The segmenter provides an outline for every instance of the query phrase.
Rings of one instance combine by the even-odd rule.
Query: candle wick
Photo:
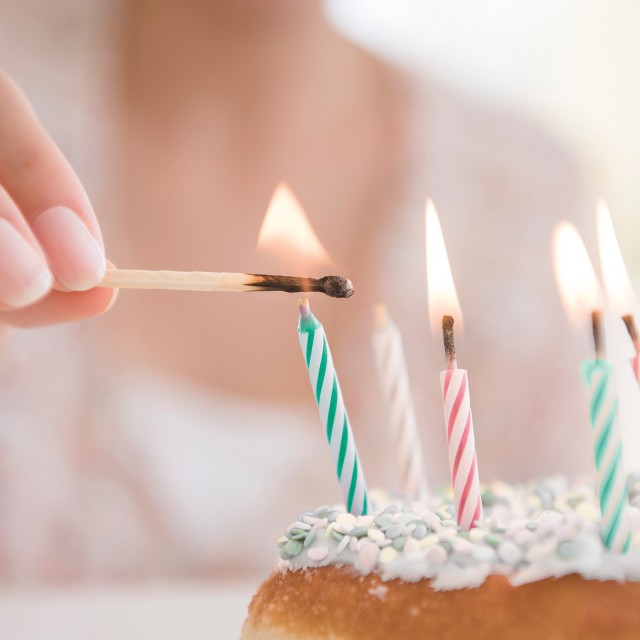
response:
[[[602,338],[602,332],[601,328],[602,318],[602,313],[599,311],[594,311],[591,313],[592,329],[595,351],[597,361],[604,359],[604,346]]]
[[[621,317],[623,321],[631,338],[636,353],[640,353],[640,343],[638,335],[637,329],[634,318],[632,314],[627,314]]]
[[[444,343],[445,357],[447,369],[453,369],[457,368],[456,353],[455,340],[453,327],[454,323],[454,317],[445,314],[442,319],[443,341]]]
[[[308,318],[311,314],[309,303],[309,299],[306,297],[298,300],[299,314],[300,312],[301,317]]]

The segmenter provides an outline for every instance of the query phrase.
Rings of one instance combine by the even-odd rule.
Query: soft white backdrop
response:
[[[326,7],[331,20],[342,32],[365,47],[416,73],[436,76],[485,101],[508,105],[549,127],[555,135],[573,148],[579,160],[591,174],[599,192],[609,203],[623,250],[637,286],[640,282],[640,180],[640,62],[640,3],[634,0],[618,0],[609,3],[598,0],[499,0],[442,2],[433,0],[327,0]]]

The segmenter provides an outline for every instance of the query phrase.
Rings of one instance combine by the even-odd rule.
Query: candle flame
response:
[[[555,275],[561,298],[570,321],[577,326],[581,326],[590,316],[591,312],[599,310],[602,305],[602,298],[597,278],[583,241],[575,227],[566,221],[557,225],[554,231],[553,244]]]
[[[271,199],[260,231],[257,245],[258,249],[266,251],[275,255],[281,259],[286,259],[287,264],[294,264],[300,268],[309,268],[330,265],[332,261],[313,229],[309,220],[304,210],[286,183],[279,183]]]
[[[633,313],[636,307],[637,303],[616,236],[608,208],[604,201],[600,200],[598,204],[598,233],[600,260],[604,286],[611,309],[617,315],[622,316]]]
[[[462,328],[462,314],[450,268],[441,228],[437,212],[433,202],[429,198],[426,205],[426,254],[429,316],[431,328],[435,335],[439,335],[442,330],[442,319],[444,315],[454,316],[457,332]]]

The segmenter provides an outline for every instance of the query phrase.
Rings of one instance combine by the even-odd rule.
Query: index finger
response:
[[[9,194],[32,229],[35,236],[46,255],[53,275],[64,286],[73,290],[88,289],[98,283],[104,275],[105,267],[103,240],[95,214],[86,193],[71,166],[41,125],[25,97],[10,77],[0,69],[0,183]]]

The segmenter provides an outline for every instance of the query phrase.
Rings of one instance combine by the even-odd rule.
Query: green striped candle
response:
[[[590,392],[590,421],[592,426],[597,487],[601,513],[601,533],[604,544],[608,549],[620,553],[627,553],[630,543],[630,524],[627,512],[628,495],[622,463],[622,441],[617,419],[618,406],[613,376],[613,366],[609,361],[600,359],[584,361],[581,365],[582,378]]]
[[[312,387],[335,464],[339,482],[347,510],[354,515],[362,515],[368,513],[368,503],[366,486],[364,476],[357,453],[354,438],[349,422],[338,380],[324,330],[320,323],[310,311],[308,299],[298,300],[300,315],[298,330],[302,352],[307,366]]]

